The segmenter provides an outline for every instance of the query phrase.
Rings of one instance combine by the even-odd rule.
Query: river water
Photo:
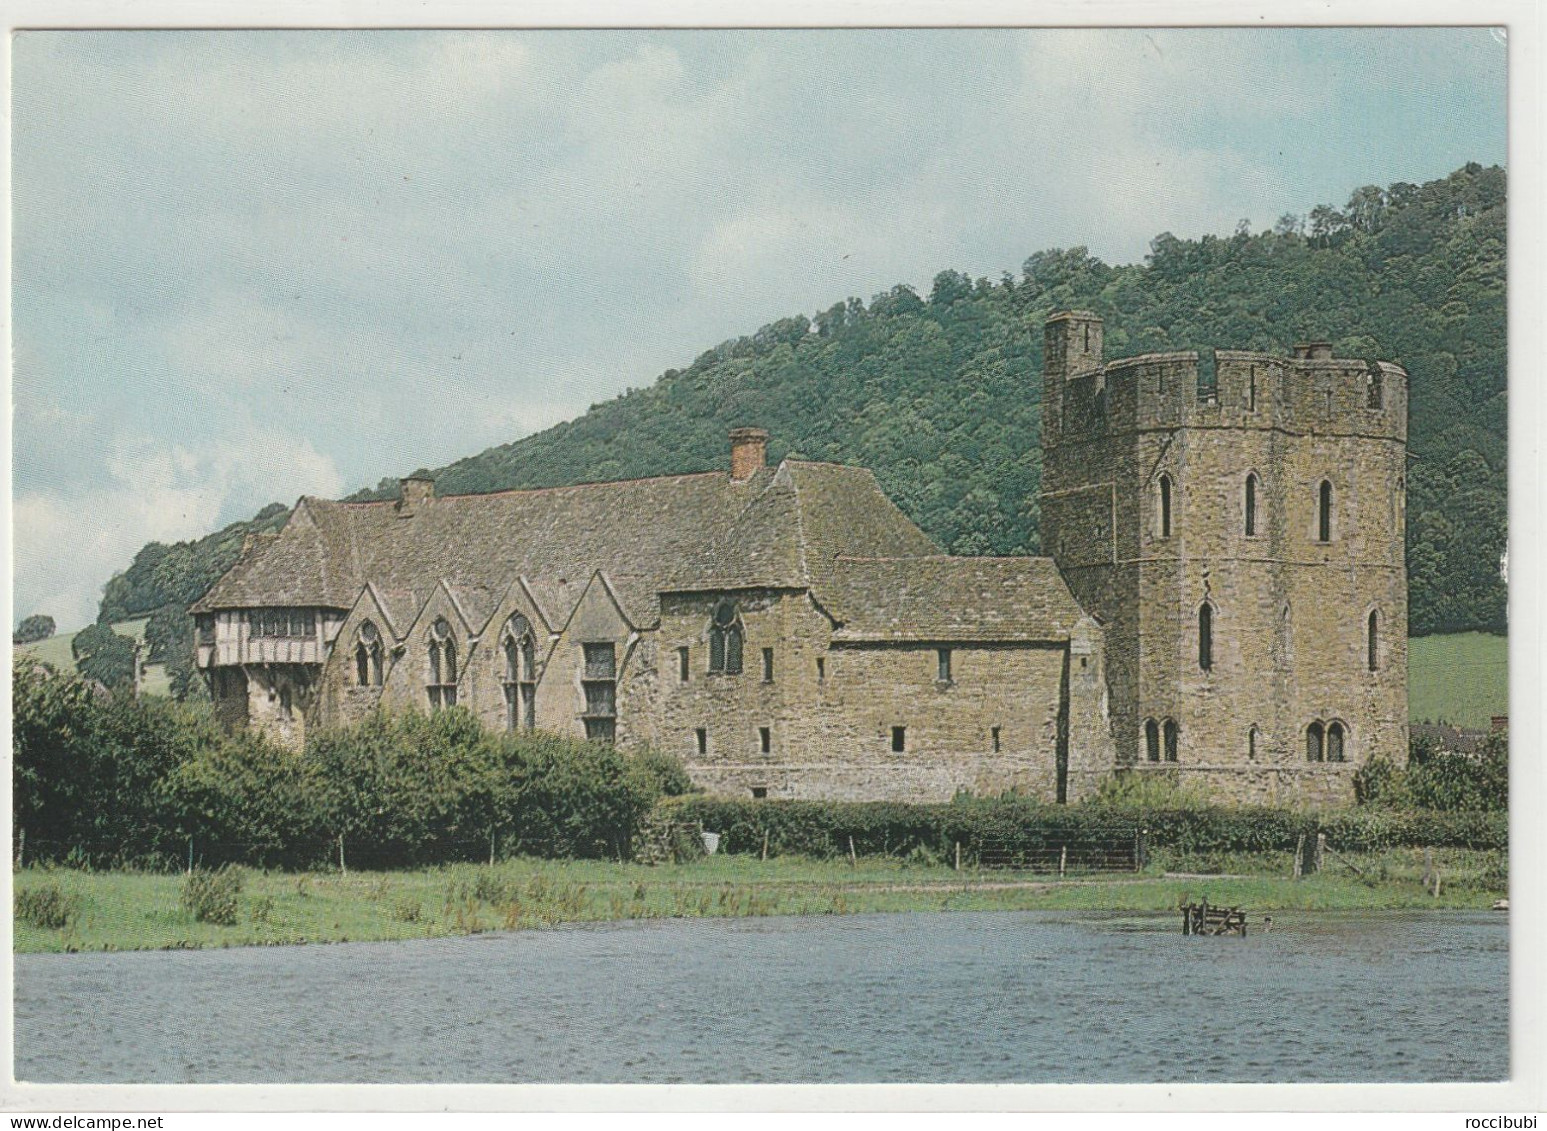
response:
[[[1282,914],[1273,932],[1240,938],[1183,938],[1177,917],[1062,912],[999,912],[631,922],[421,941],[205,951],[16,956],[15,963],[15,1076],[33,1082],[641,1082],[645,1083],[1478,1081],[1508,1076],[1507,924],[1505,915],[1446,913],[1347,915]]]

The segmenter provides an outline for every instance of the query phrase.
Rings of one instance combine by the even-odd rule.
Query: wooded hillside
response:
[[[1039,251],[1025,261],[1023,275],[992,281],[943,270],[926,297],[900,285],[865,302],[854,297],[812,317],[796,315],[704,352],[690,366],[595,407],[575,420],[433,471],[440,494],[478,492],[713,469],[725,466],[727,429],[752,423],[771,431],[770,458],[790,455],[870,466],[896,503],[941,544],[959,555],[1038,552],[1041,323],[1049,311],[1088,308],[1105,317],[1108,358],[1158,350],[1230,348],[1281,351],[1303,338],[1331,339],[1339,356],[1395,360],[1411,378],[1408,550],[1411,634],[1505,629],[1505,591],[1497,569],[1506,538],[1505,172],[1471,164],[1438,182],[1359,188],[1342,209],[1322,205],[1305,217],[1286,215],[1270,231],[1184,240],[1163,232],[1143,265],[1109,266],[1080,248]],[[269,507],[256,519],[190,544],[148,545],[106,588],[101,617],[112,620],[165,608],[175,616],[236,558],[245,529],[274,528],[284,509]],[[390,498],[398,488],[392,478],[353,498]]]

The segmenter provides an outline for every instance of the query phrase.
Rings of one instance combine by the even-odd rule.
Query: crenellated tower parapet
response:
[[[1211,787],[1242,800],[1350,801],[1352,769],[1374,756],[1401,763],[1406,757],[1406,583],[1404,545],[1408,388],[1404,369],[1389,362],[1336,358],[1326,342],[1302,343],[1286,353],[1228,350],[1153,353],[1111,361],[1101,358],[1099,318],[1079,312],[1048,319],[1043,419],[1042,546],[1054,557],[1078,600],[1105,624],[1113,724],[1120,766],[1205,776]]]

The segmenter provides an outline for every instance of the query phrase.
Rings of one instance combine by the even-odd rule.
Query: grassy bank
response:
[[[1502,853],[1439,849],[1434,856],[1443,878],[1439,899],[1424,890],[1422,850],[1393,850],[1351,858],[1364,877],[1335,862],[1319,875],[1293,881],[1289,854],[1266,854],[1210,861],[1231,874],[1204,878],[1163,874],[1184,869],[1186,860],[1157,861],[1146,874],[1059,878],[1015,872],[957,873],[945,867],[910,867],[888,861],[830,862],[791,857],[762,860],[722,856],[673,867],[519,860],[488,866],[469,865],[394,873],[244,873],[236,924],[227,927],[197,921],[181,906],[182,876],[28,870],[13,875],[15,892],[57,885],[72,913],[63,929],[44,929],[16,917],[13,942],[17,952],[194,948],[423,938],[609,920],[854,913],[884,911],[1056,909],[1166,911],[1191,898],[1247,907],[1251,912],[1424,908],[1485,908],[1506,893]]]

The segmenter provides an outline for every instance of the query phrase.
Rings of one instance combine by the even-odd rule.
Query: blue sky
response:
[[[102,584],[147,540],[183,540],[302,493],[332,495],[482,450],[552,424],[768,321],[909,282],[922,289],[944,267],[996,278],[1042,248],[1083,244],[1110,262],[1138,262],[1157,232],[1197,236],[1345,200],[1355,186],[1437,178],[1469,160],[1505,164],[1505,51],[1501,36],[1486,29],[1156,30],[1145,31],[417,32],[22,32],[13,44],[14,618],[45,611],[68,630],[93,619]]]

